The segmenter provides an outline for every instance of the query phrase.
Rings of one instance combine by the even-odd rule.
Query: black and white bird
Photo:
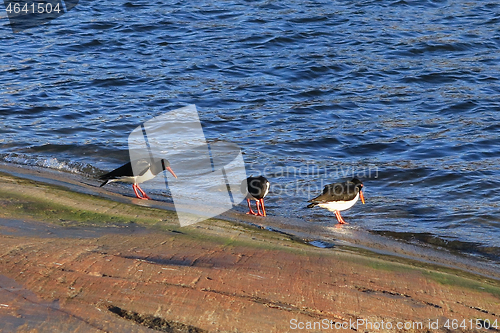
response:
[[[306,207],[311,208],[317,206],[328,209],[330,211],[334,212],[337,218],[339,224],[346,224],[341,215],[340,216],[340,211],[346,210],[352,207],[358,200],[360,197],[363,204],[365,203],[362,190],[363,186],[362,182],[356,178],[351,179],[353,180],[347,182],[330,184],[325,186],[322,194],[307,202],[312,202]]]
[[[248,214],[259,216],[266,216],[264,201],[264,197],[268,194],[270,186],[269,182],[266,178],[262,176],[256,177],[249,177],[241,183],[241,189],[242,193],[246,194],[247,198],[247,202],[249,210]],[[255,200],[257,208],[257,213],[253,211],[251,207],[250,200]],[[262,206],[262,213],[260,210],[260,206]]]
[[[99,177],[100,180],[104,180],[104,182],[100,185],[101,187],[111,182],[117,182],[131,183],[136,197],[140,199],[152,199],[140,188],[139,184],[152,179],[157,175],[165,170],[169,171],[176,179],[177,177],[173,170],[171,169],[170,164],[166,159],[153,160],[153,164],[149,159],[140,159],[128,163],[110,172]],[[134,175],[134,169],[138,173]]]

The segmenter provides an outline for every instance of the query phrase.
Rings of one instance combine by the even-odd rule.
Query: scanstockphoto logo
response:
[[[162,160],[166,160],[170,166],[176,172],[177,178],[163,171],[163,178],[157,177],[156,181],[151,183],[147,186],[156,190],[165,190],[168,184],[176,212],[181,226],[185,226],[199,222],[218,215],[233,208],[245,199],[247,193],[242,193],[241,184],[247,177],[241,150],[237,145],[226,142],[207,143],[195,105],[191,105],[165,113],[144,123],[133,130],[128,139],[130,161],[146,161],[152,165]],[[132,167],[134,175],[141,175],[140,163],[133,162]]]
[[[39,26],[59,17],[71,10],[78,4],[79,0],[55,0],[33,1],[4,0],[5,8],[10,21],[10,25],[14,33],[20,32],[27,29]]]

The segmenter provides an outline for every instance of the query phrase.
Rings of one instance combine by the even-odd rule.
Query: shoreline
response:
[[[428,264],[435,265],[479,275],[500,281],[500,270],[498,263],[484,258],[462,253],[454,253],[449,250],[427,244],[410,242],[357,229],[339,229],[334,226],[328,227],[323,227],[313,223],[306,223],[302,220],[269,216],[264,219],[247,215],[234,209],[213,218],[252,227],[261,228],[286,235],[297,241],[313,246],[322,247],[351,248],[374,253],[378,255],[399,258],[403,260],[413,260]],[[0,174],[5,173],[17,177],[51,185],[73,192],[95,196],[125,204],[132,204],[167,211],[172,213],[175,209],[173,204],[165,201],[146,201],[127,196],[128,192],[127,186],[117,186],[111,190],[100,188],[96,179],[76,174],[38,167],[27,167],[5,163],[0,163]],[[161,200],[165,198],[156,197]]]
[[[430,331],[446,331],[442,325],[449,319],[500,321],[500,281],[453,268],[399,256],[393,256],[336,241],[331,249],[308,245],[309,240],[287,233],[267,230],[251,225],[252,217],[237,223],[216,218],[183,228],[177,224],[174,212],[154,207],[153,203],[123,196],[67,178],[49,184],[39,181],[48,175],[40,171],[31,171],[30,179],[0,173],[0,241],[3,245],[0,257],[0,317],[4,329],[23,332],[42,327],[49,331],[70,331],[151,332],[150,327],[157,331],[194,332],[280,332],[293,330],[293,323],[319,322],[326,320],[334,325],[352,321],[379,322],[440,322],[441,326]],[[429,327],[409,330],[388,329],[375,331],[429,332]],[[275,219],[270,219],[270,225],[276,226]],[[321,331],[313,328],[305,331]]]

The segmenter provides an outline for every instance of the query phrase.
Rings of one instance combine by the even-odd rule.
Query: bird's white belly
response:
[[[270,184],[269,182],[266,182],[266,189],[265,189],[263,197],[267,196],[268,192],[269,192]]]
[[[136,182],[136,184],[142,183],[144,182],[152,179],[155,178],[155,174],[154,176],[149,168],[149,170],[141,176],[137,176],[135,180]]]
[[[139,184],[154,178],[155,177],[152,173],[151,170],[149,170],[141,176],[133,176],[129,177],[129,176],[122,177],[115,179],[109,180],[109,182],[121,182],[135,184]]]
[[[337,211],[341,211],[346,210],[350,208],[358,201],[359,197],[359,193],[358,193],[355,198],[349,201],[334,201],[326,203],[321,203],[317,205],[320,207],[325,208],[332,212]]]

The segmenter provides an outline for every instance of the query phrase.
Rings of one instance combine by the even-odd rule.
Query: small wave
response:
[[[373,233],[392,238],[405,241],[410,243],[425,244],[449,251],[456,254],[462,254],[466,253],[470,255],[477,256],[491,260],[497,261],[500,255],[500,248],[495,246],[487,246],[478,242],[463,241],[455,239],[447,239],[443,237],[438,237],[430,233],[424,233],[426,232],[418,233],[398,232],[383,230],[385,231],[372,231]]]
[[[78,174],[95,175],[102,173],[103,171],[87,163],[66,161],[58,159],[54,157],[45,157],[29,155],[25,154],[13,153],[7,154],[0,154],[0,161],[16,164],[22,165],[33,166],[61,171]]]

